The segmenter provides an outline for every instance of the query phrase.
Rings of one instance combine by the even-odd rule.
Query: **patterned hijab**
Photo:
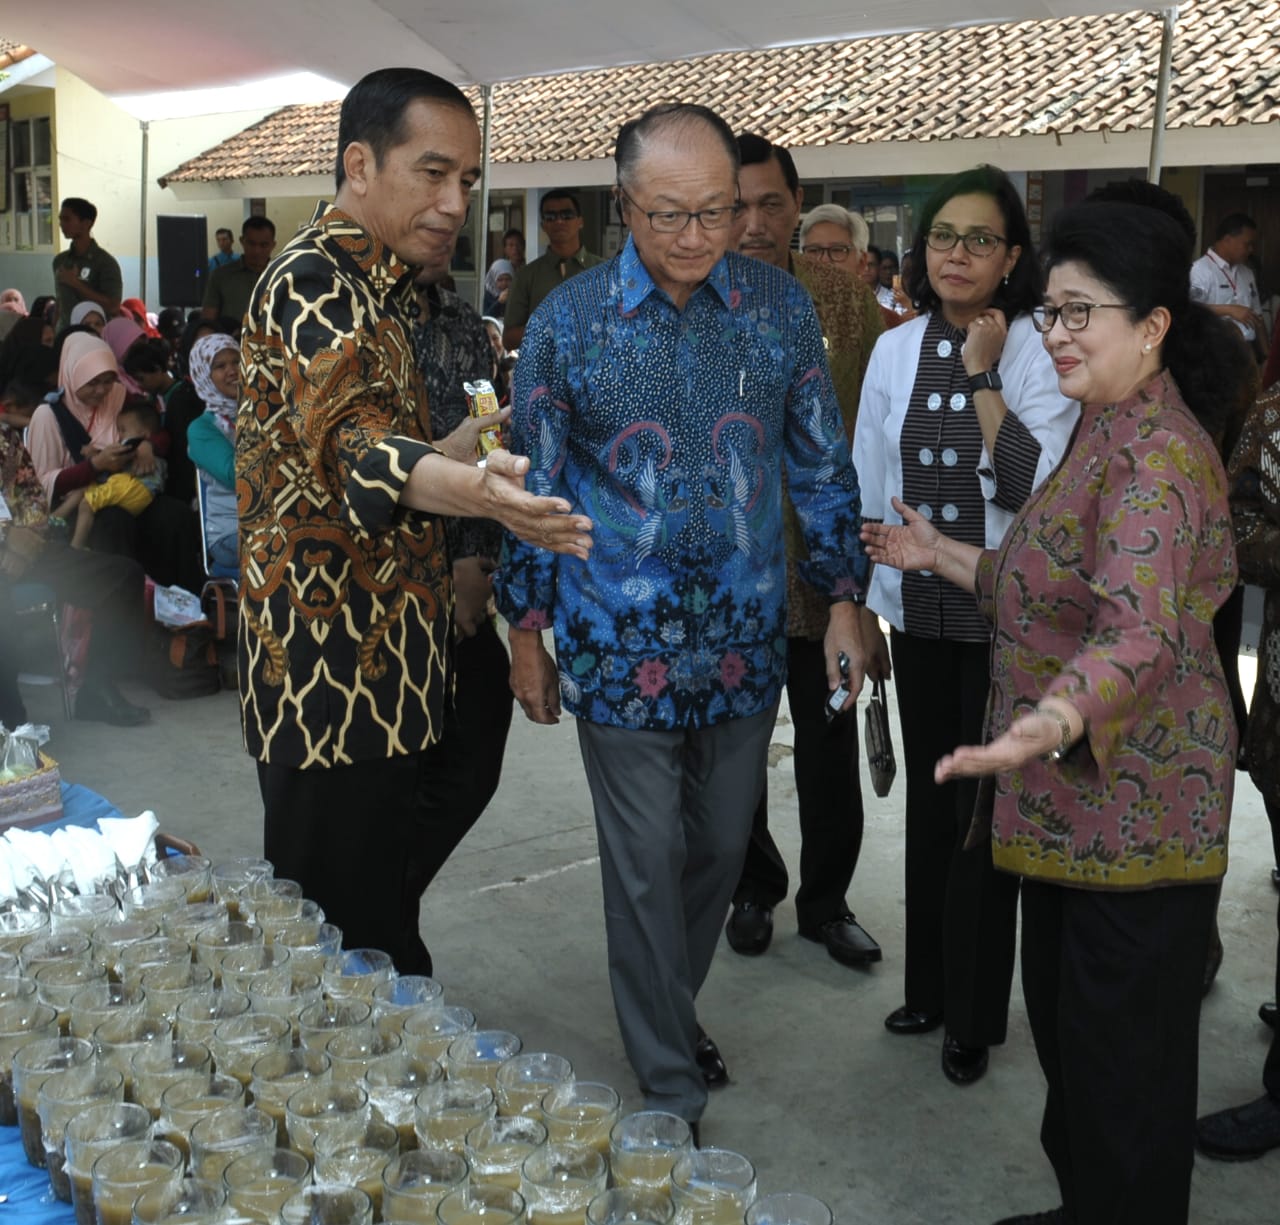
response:
[[[234,433],[234,426],[237,409],[237,401],[227,396],[216,387],[211,376],[211,366],[217,355],[225,349],[239,350],[239,341],[223,332],[202,336],[192,347],[189,359],[189,371],[191,379],[197,393],[224,433],[230,436]]]

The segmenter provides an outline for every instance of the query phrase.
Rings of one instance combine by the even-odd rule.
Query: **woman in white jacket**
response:
[[[899,523],[890,499],[896,496],[954,537],[985,548],[998,545],[1013,515],[1064,454],[1080,410],[1060,394],[1055,371],[1028,314],[1043,301],[1043,281],[1021,199],[1003,171],[983,165],[947,179],[926,204],[912,252],[910,293],[920,317],[884,334],[875,346],[863,387],[853,447],[865,519]],[[993,872],[989,844],[964,849],[978,788],[972,781],[934,784],[934,763],[956,746],[980,741],[989,679],[989,628],[973,596],[932,575],[882,569],[873,573],[867,605],[891,624],[892,662],[897,681],[906,774],[906,954],[904,1002],[884,1023],[895,1034],[922,1034],[945,1024],[942,1070],[956,1084],[970,1084],[986,1072],[989,1046],[1004,1041],[1016,936],[1017,878]]]

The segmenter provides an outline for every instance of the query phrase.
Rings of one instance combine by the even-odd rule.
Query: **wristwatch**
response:
[[[969,386],[972,393],[987,389],[998,391],[1002,390],[1003,384],[999,372],[993,369],[969,377]]]

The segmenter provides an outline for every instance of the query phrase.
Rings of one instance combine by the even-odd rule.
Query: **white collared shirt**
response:
[[[1212,306],[1237,304],[1245,306],[1256,314],[1261,312],[1261,303],[1252,269],[1246,264],[1230,265],[1211,248],[1192,265],[1190,276],[1192,300]],[[1247,341],[1252,342],[1255,338],[1254,327],[1233,319]]]

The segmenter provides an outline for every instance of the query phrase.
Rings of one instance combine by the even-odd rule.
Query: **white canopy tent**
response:
[[[298,101],[303,88],[313,97],[332,81],[334,98],[368,71],[394,63],[420,66],[460,83],[484,87],[486,150],[491,118],[489,86],[496,82],[577,70],[679,59],[718,51],[758,49],[918,30],[1071,17],[1109,12],[1167,8],[1157,0],[970,0],[958,12],[953,0],[863,0],[854,6],[834,0],[794,0],[784,7],[775,0],[543,0],[539,3],[476,0],[120,0],[60,0],[50,5],[15,8],[4,17],[4,35],[38,50],[138,117],[145,127],[147,120],[191,113],[181,96],[198,90],[205,111]],[[1167,13],[1149,173],[1158,177],[1175,9]],[[482,191],[480,217],[488,213],[487,178]],[[146,234],[141,243],[145,285]],[[281,97],[281,82],[295,93]]]

